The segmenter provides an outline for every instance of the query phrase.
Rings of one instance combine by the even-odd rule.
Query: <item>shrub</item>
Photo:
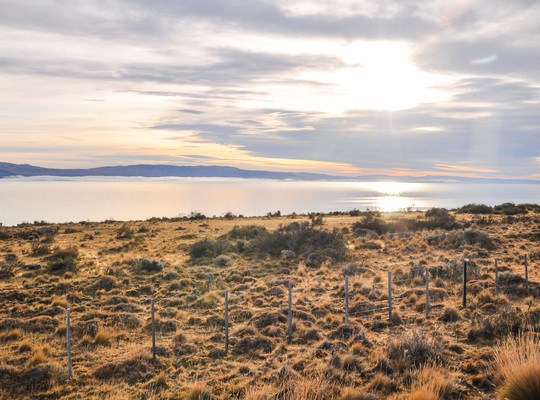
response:
[[[188,217],[189,220],[201,220],[206,219],[206,217],[205,215],[201,213],[196,211],[192,211]]]
[[[311,213],[308,215],[312,227],[318,226],[322,226],[324,223],[323,219],[323,215],[316,213]]]
[[[363,217],[362,217],[361,221],[355,222],[352,226],[352,231],[361,236],[364,230],[369,230],[377,233],[378,234],[382,234],[388,232],[388,226],[382,218],[380,211],[373,211],[369,210],[362,213]]]
[[[77,269],[78,259],[79,253],[77,247],[71,247],[63,249],[59,247],[55,247],[52,254],[47,259],[49,272],[54,273],[69,271],[74,271]]]
[[[492,207],[487,205],[481,204],[472,203],[461,207],[457,209],[458,214],[459,213],[476,214],[492,214],[494,211]]]
[[[257,236],[248,243],[247,252],[259,257],[270,256],[279,258],[284,250],[292,251],[297,256],[303,257],[306,261],[306,265],[311,266],[319,266],[326,260],[342,261],[346,258],[347,252],[346,242],[342,234],[336,229],[329,231],[315,228],[311,226],[306,222],[301,223],[297,222],[292,223],[281,227],[272,233],[268,233]]]
[[[486,249],[494,249],[495,245],[493,241],[486,232],[471,230],[467,230],[465,231],[458,231],[430,236],[426,240],[429,245],[436,245],[451,248],[459,248],[465,245],[477,245]]]
[[[213,264],[220,267],[224,267],[228,265],[229,265],[230,261],[229,257],[228,257],[224,255],[220,255],[213,259]]]
[[[236,215],[231,212],[226,212],[223,217],[223,218],[228,220],[232,220],[236,218]]]
[[[197,260],[206,258],[211,259],[215,258],[229,251],[231,247],[229,243],[225,239],[221,238],[214,240],[206,239],[196,242],[190,246],[189,251],[190,256],[192,260]]]
[[[447,306],[444,310],[441,320],[444,322],[455,322],[462,318],[461,317],[459,310],[456,308],[451,306]]]
[[[388,358],[394,362],[399,369],[406,369],[414,367],[419,367],[430,361],[437,361],[441,355],[442,349],[441,345],[433,340],[428,339],[424,332],[413,330],[404,333],[398,338],[391,341],[387,349]]]
[[[133,230],[128,227],[127,224],[124,223],[121,228],[118,229],[116,236],[117,239],[123,239],[121,240],[130,239],[133,237]]]
[[[153,375],[153,366],[149,358],[141,355],[135,355],[130,358],[111,361],[97,367],[93,374],[95,378],[102,380],[107,380],[124,381],[132,385],[139,382],[147,381],[149,377]]]
[[[445,208],[433,208],[426,211],[425,215],[426,219],[422,220],[416,221],[415,226],[416,229],[423,229],[432,230],[436,229],[451,230],[459,228],[460,224],[456,221],[455,217],[448,212]]]
[[[48,243],[44,243],[35,241],[31,243],[31,254],[34,256],[40,256],[50,254],[51,250],[50,251],[50,246]]]
[[[15,265],[14,263],[6,262],[0,262],[0,279],[4,279],[11,278],[14,274]]]
[[[500,399],[514,400],[525,400],[540,399],[540,345],[539,341],[531,336],[521,336],[509,339],[495,349],[495,371],[498,384],[498,393]]]
[[[130,261],[131,265],[136,272],[151,272],[149,273],[157,272],[161,272],[166,265],[166,263],[162,261],[143,258],[135,259]]]
[[[529,211],[527,211],[527,207],[524,205],[516,205],[513,203],[504,203],[502,204],[494,207],[494,210],[505,215],[512,215],[525,214]]]
[[[505,307],[495,315],[486,317],[485,318],[478,316],[471,326],[471,327],[468,333],[468,339],[472,341],[479,339],[486,339],[488,340],[514,333],[515,334],[519,332],[523,324],[523,315],[516,309],[509,307]]]
[[[236,239],[249,240],[261,235],[267,233],[267,231],[265,227],[257,225],[248,225],[246,226],[234,226],[232,230],[228,232],[227,236],[231,239]]]

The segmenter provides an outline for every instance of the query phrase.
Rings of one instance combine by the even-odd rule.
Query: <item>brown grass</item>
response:
[[[281,225],[310,220],[307,216],[190,220],[165,220],[66,224],[58,225],[54,254],[38,255],[31,253],[32,225],[0,228],[0,260],[15,259],[10,275],[0,280],[0,388],[7,390],[4,398],[72,398],[217,399],[285,400],[350,399],[459,398],[477,400],[493,397],[510,387],[529,386],[536,373],[533,362],[524,362],[525,367],[503,367],[498,374],[497,387],[489,382],[494,348],[501,340],[522,330],[538,333],[540,282],[538,242],[534,233],[540,221],[540,215],[532,212],[509,219],[499,214],[491,214],[492,224],[478,226],[474,215],[455,214],[455,221],[466,231],[485,231],[496,247],[487,250],[466,241],[429,243],[430,236],[441,234],[431,226],[408,232],[400,220],[426,220],[423,213],[381,214],[388,227],[400,226],[401,233],[352,232],[352,225],[364,216],[337,215],[324,217],[324,224],[313,227],[317,230],[341,232],[348,253],[344,261],[340,252],[332,262],[331,246],[321,259],[315,245],[294,254],[269,251],[265,256],[247,249],[250,238],[258,231],[274,232]],[[214,244],[225,239],[227,263],[211,258],[194,263],[190,255],[190,246],[207,238]],[[56,379],[66,373],[65,311],[70,305],[74,380]],[[471,260],[469,308],[461,309],[460,261],[464,255]],[[293,341],[287,342],[287,281],[293,281]],[[150,299],[156,299],[157,361],[151,358]],[[394,285],[394,316],[388,321],[386,272],[403,281]],[[224,290],[229,290],[230,353],[224,351]],[[426,320],[424,282],[418,272],[430,267],[431,316]],[[350,276],[350,324],[344,324],[344,272]],[[493,294],[493,256],[498,258],[502,276],[499,297]],[[529,248],[530,293],[524,292],[522,253]],[[268,239],[284,237],[266,235],[263,251],[272,246]],[[317,240],[331,238],[317,232]]]
[[[540,399],[540,342],[532,336],[528,335],[521,335],[521,336],[510,338],[496,348],[495,353],[496,367],[495,371],[499,382],[498,395],[501,400],[523,400]]]

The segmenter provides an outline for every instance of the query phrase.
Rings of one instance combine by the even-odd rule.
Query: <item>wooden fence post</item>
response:
[[[528,254],[525,254],[525,288],[527,295],[529,292],[529,282],[528,265]]]
[[[467,261],[465,258],[463,261],[463,275],[462,279],[463,281],[462,300],[462,304],[463,308],[467,308],[467,297],[466,299],[467,293]]]
[[[288,342],[291,343],[292,339],[292,283],[290,280],[288,283]]]
[[[429,272],[428,268],[426,268],[425,273],[425,285],[426,283],[425,291],[426,305],[425,307],[426,319],[429,318],[430,309],[429,290]]]
[[[349,276],[347,275],[345,275],[345,322],[346,324],[349,323]]]
[[[498,261],[496,257],[495,260],[495,292],[497,296],[499,293],[499,274]]]
[[[156,337],[155,318],[155,312],[154,308],[155,304],[154,299],[151,299],[151,319],[152,339],[152,358],[155,363],[156,359]]]
[[[229,294],[228,290],[225,290],[224,294],[225,298],[225,354],[228,354],[229,346],[229,315],[228,309],[229,301],[228,294]]]
[[[392,321],[392,274],[389,270],[388,275],[388,298],[389,316],[389,321]]]
[[[71,340],[70,315],[71,311],[69,307],[67,310],[66,317],[66,339],[67,355],[68,379],[72,379],[72,363],[71,344]]]

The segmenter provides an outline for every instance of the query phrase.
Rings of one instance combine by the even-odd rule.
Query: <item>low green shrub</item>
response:
[[[54,273],[59,273],[69,271],[76,271],[78,264],[78,259],[79,253],[77,247],[69,247],[63,249],[59,247],[55,247],[51,255],[47,259],[49,272]]]

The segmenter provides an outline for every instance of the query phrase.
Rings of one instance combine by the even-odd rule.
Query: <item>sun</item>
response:
[[[339,51],[334,50],[331,55],[342,62],[341,66],[334,68],[319,68],[299,73],[296,79],[296,84],[287,86],[277,85],[270,85],[263,87],[269,94],[266,100],[294,110],[317,111],[340,114],[350,110],[396,111],[413,108],[421,104],[439,102],[447,100],[452,96],[451,87],[452,77],[422,70],[413,60],[413,50],[410,44],[403,42],[377,41],[358,41],[342,45]]]
[[[335,83],[343,93],[340,104],[343,109],[365,109],[395,111],[412,108],[420,104],[441,101],[448,97],[448,93],[438,88],[447,78],[420,69],[412,60],[412,50],[408,44],[399,42],[373,42],[359,44],[357,48],[352,48],[353,54],[351,60],[353,65],[335,73]],[[357,54],[356,63],[353,55]]]

